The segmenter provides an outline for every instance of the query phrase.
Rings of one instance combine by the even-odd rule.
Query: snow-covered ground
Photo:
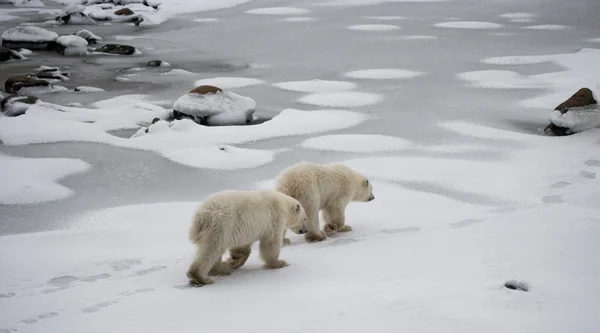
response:
[[[142,52],[134,57],[87,55],[68,59],[69,78],[18,117],[0,117],[0,333],[17,332],[338,332],[493,332],[596,333],[600,326],[600,263],[596,258],[600,245],[600,129],[581,126],[585,131],[566,137],[549,137],[542,134],[555,106],[584,86],[600,94],[600,55],[596,0],[475,2],[463,0],[164,0],[158,10],[147,8],[142,14],[155,26],[143,27],[115,22],[108,26],[45,27],[63,37],[86,27],[105,41],[131,44]],[[345,163],[371,178],[376,199],[368,203],[350,203],[345,217],[354,230],[312,245],[299,236],[288,232],[293,244],[284,247],[280,256],[291,264],[280,270],[262,270],[256,247],[245,267],[207,287],[188,287],[185,273],[195,251],[186,238],[193,212],[210,193],[226,189],[272,188],[276,175],[284,168],[301,160]],[[273,119],[255,125],[203,127],[187,119],[167,122],[174,102],[198,85],[213,85],[256,101],[255,115]],[[68,61],[49,51],[34,51],[22,65],[13,61],[0,65],[8,73],[23,74],[31,68]],[[0,4],[1,31],[16,26],[14,19],[28,20],[43,9]],[[506,289],[503,285],[513,279],[528,285],[528,291]],[[166,68],[147,69],[144,62],[159,59],[171,64]],[[563,121],[583,121],[600,126],[599,118],[571,117]],[[62,7],[44,0],[47,10]]]

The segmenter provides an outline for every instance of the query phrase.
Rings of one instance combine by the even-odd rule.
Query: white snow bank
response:
[[[499,15],[499,17],[507,19],[515,23],[524,23],[531,22],[538,16],[532,13],[522,12],[515,12],[513,13],[507,13]]]
[[[203,94],[189,93],[180,97],[173,105],[173,110],[198,118],[208,117],[207,121],[209,125],[238,125],[245,124],[250,120],[252,120],[252,116],[256,108],[256,103],[252,98],[236,94],[230,91],[220,91],[215,93]]]
[[[432,25],[435,27],[442,28],[467,29],[496,29],[504,27],[504,25],[496,23],[489,22],[473,21],[451,21],[449,22],[443,22]]]
[[[473,86],[485,88],[506,89],[531,89],[548,88],[551,86],[546,82],[536,80],[527,76],[523,76],[516,72],[504,70],[484,70],[480,71],[476,71],[461,73],[457,75],[458,78],[470,82]]]
[[[531,55],[523,56],[515,56],[499,57],[484,59],[483,62],[493,64],[522,65],[540,63],[549,61],[566,68],[556,72],[547,73],[523,77],[527,82],[537,86],[551,88],[550,92],[534,98],[521,101],[518,104],[523,107],[540,108],[550,110],[565,100],[582,87],[587,87],[597,93],[600,91],[600,83],[597,78],[600,77],[600,66],[598,66],[598,59],[600,59],[600,50],[584,48],[578,52],[563,54],[532,56]]]
[[[557,110],[553,111],[550,116],[550,122],[560,127],[567,128],[574,133],[600,127],[600,108],[597,104],[592,106],[573,108],[571,108],[564,114]]]
[[[60,158],[28,158],[14,157],[0,154],[0,193],[0,204],[30,204],[50,202],[66,198],[73,194],[72,190],[57,183],[61,179],[69,175],[87,171],[91,166],[83,161],[78,159]]]
[[[358,107],[376,104],[384,100],[383,96],[375,93],[359,92],[329,92],[327,93],[316,93],[307,95],[297,100],[299,102],[305,104],[327,107]]]
[[[305,14],[309,12],[309,10],[303,8],[291,7],[268,7],[264,8],[259,8],[246,11],[246,13],[250,14],[271,15],[298,15]]]
[[[56,40],[59,36],[56,32],[50,31],[39,27],[33,26],[18,26],[9,29],[3,32],[1,36],[2,39],[8,41],[16,41],[39,42],[45,42],[52,41]]]
[[[310,93],[323,92],[331,92],[352,90],[356,88],[358,85],[352,82],[342,81],[324,80],[316,79],[312,79],[313,80],[283,82],[277,83],[272,85],[278,88],[298,92],[306,92]]]
[[[403,69],[387,68],[381,68],[379,69],[369,69],[353,71],[345,73],[344,76],[346,77],[358,79],[408,79],[426,74],[422,72]]]
[[[67,36],[62,36],[57,39],[57,43],[65,47],[64,54],[65,56],[74,55],[87,55],[87,48],[88,44],[87,40],[81,37],[74,35],[65,35]]]
[[[12,0],[13,5],[16,7],[45,7],[45,5],[39,0]]]
[[[173,69],[168,72],[163,73],[160,75],[195,75],[197,74],[186,70],[180,69]],[[162,66],[162,63],[161,64]]]
[[[529,26],[525,27],[525,29],[536,30],[551,30],[549,31],[564,30],[569,29],[570,27],[563,25],[548,24],[546,25],[537,25]]]
[[[163,155],[169,159],[180,164],[198,168],[226,170],[253,168],[270,163],[274,160],[276,151],[249,149],[235,147],[226,145],[212,146],[197,148],[174,150]]]
[[[411,146],[411,142],[407,140],[400,138],[385,135],[371,134],[340,134],[338,135],[331,135],[316,137],[308,139],[301,143],[302,147],[322,150],[346,152],[364,153],[400,150],[406,149]]]
[[[218,18],[197,18],[199,19],[194,19],[194,22],[205,23],[215,22],[219,20]]]
[[[196,86],[206,85],[210,85],[218,87],[222,89],[229,89],[245,87],[254,85],[263,84],[264,81],[257,79],[252,78],[236,77],[214,77],[216,78],[211,78],[195,81]]]
[[[287,17],[279,20],[286,22],[308,22],[313,21],[316,19],[312,17]]]
[[[364,24],[362,25],[355,25],[349,26],[346,28],[350,30],[363,31],[390,31],[402,29],[399,26],[387,24]]]

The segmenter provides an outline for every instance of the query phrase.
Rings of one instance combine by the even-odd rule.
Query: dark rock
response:
[[[155,118],[152,120],[152,124],[154,124],[159,121],[160,121],[160,118]]]
[[[114,12],[115,15],[122,16],[127,16],[136,14],[129,8],[125,7]]]
[[[35,74],[35,78],[36,77],[40,79],[57,80],[64,81],[69,79],[70,74],[65,72],[63,72],[57,67],[43,67],[40,71]]]
[[[8,116],[13,117],[25,114],[30,105],[35,104],[39,99],[35,97],[31,96],[25,96],[11,95],[4,98],[0,103],[0,108],[5,115]]]
[[[115,44],[106,44],[94,50],[97,52],[110,54],[125,55],[133,55],[137,51],[135,47],[127,45]]]
[[[28,76],[15,76],[8,78],[5,84],[5,91],[8,93],[18,93],[22,88],[29,87],[46,87],[50,85],[49,82]]]
[[[164,61],[158,60],[152,60],[147,63],[147,66],[152,67],[160,67],[163,62]]]
[[[102,38],[94,34],[88,30],[87,29],[83,29],[73,34],[80,37],[84,39],[89,43],[87,44],[98,44],[102,42]]]
[[[19,60],[24,58],[22,55],[15,51],[8,49],[9,48],[0,47],[0,62],[16,59]]]
[[[557,106],[555,109],[560,111],[563,113],[567,112],[570,108],[577,107],[582,107],[598,103],[593,97],[593,92],[588,88],[581,88],[567,100]]]
[[[202,85],[192,89],[189,93],[203,94],[202,95],[210,93],[222,92],[222,89],[219,88],[214,86],[206,85]]]
[[[18,26],[7,30],[1,35],[3,47],[10,48],[44,49],[53,49],[57,38],[59,37],[57,33],[35,26]]]
[[[511,280],[506,282],[505,281],[504,287],[505,287],[512,290],[516,290],[525,291],[525,292],[529,291],[530,287],[527,283],[521,281]]]
[[[560,127],[552,123],[550,123],[545,129],[544,127],[544,132],[546,135],[559,136],[564,136],[572,134],[570,130],[568,128]]]

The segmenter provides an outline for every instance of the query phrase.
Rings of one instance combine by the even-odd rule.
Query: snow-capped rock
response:
[[[8,49],[9,48],[0,47],[0,62],[17,59],[16,60],[24,59],[25,57],[19,53],[15,51]]]
[[[3,99],[0,103],[0,107],[3,114],[7,116],[12,117],[18,116],[26,113],[27,110],[30,106],[39,102],[39,98],[31,96],[27,96],[11,95]]]
[[[592,91],[588,88],[581,88],[564,102],[558,105],[550,115],[550,124],[543,130],[547,134],[562,136],[571,134],[598,127],[600,127],[600,109]]]
[[[239,95],[229,91],[224,91],[218,87],[210,86],[199,86],[191,91],[187,94],[180,97],[173,105],[174,115],[175,119],[189,118],[200,124],[207,125],[241,125],[250,123],[252,121],[254,112],[256,107],[256,102],[251,98]]]
[[[1,36],[2,40],[2,46],[9,48],[47,49],[51,49],[55,44],[56,39],[60,36],[57,33],[40,27],[32,26],[17,26],[4,31]]]
[[[66,7],[57,15],[55,19],[60,22],[66,24],[70,24],[74,25],[79,24],[96,24],[96,22],[92,19],[85,13],[86,7],[82,5],[76,4],[71,4]]]
[[[87,40],[81,37],[74,35],[66,35],[58,38],[56,42],[57,43],[56,48],[57,52],[66,56],[82,56],[87,54],[87,48],[88,44]]]
[[[102,42],[102,38],[94,34],[88,30],[87,29],[83,29],[73,34],[75,35],[85,39],[88,43],[89,44],[98,44]]]

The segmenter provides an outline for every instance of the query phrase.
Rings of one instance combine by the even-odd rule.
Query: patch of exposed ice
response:
[[[385,24],[365,24],[361,25],[356,25],[348,26],[347,29],[357,31],[381,31],[381,32],[397,30],[401,29],[401,27],[395,25]]]
[[[245,12],[249,14],[270,15],[299,15],[309,13],[309,10],[303,8],[291,7],[267,7],[263,8],[252,9]]]
[[[451,0],[327,0],[324,2],[317,5],[322,6],[328,6],[332,7],[341,6],[365,6],[382,4],[387,3],[434,3],[438,2],[453,1]]]
[[[456,76],[465,81],[470,82],[471,85],[483,88],[506,89],[534,89],[549,88],[553,85],[548,82],[541,81],[530,77],[521,75],[517,72],[504,70],[484,70],[480,71],[476,71],[461,73]]]
[[[332,92],[352,90],[358,86],[356,83],[344,81],[335,81],[329,80],[311,79],[313,80],[283,82],[277,83],[272,85],[281,89],[299,92],[315,93],[318,92]]]
[[[210,85],[218,87],[222,89],[229,89],[238,88],[256,85],[265,83],[264,81],[257,79],[252,78],[236,77],[214,77],[216,78],[211,78],[194,81],[196,86],[206,85]]]
[[[118,35],[113,37],[115,40],[122,41],[126,41],[143,38],[145,37],[135,36],[122,35]]]
[[[358,107],[376,104],[384,100],[383,96],[378,94],[365,92],[331,92],[327,93],[316,93],[307,95],[297,100],[300,103],[325,107]]]
[[[410,141],[400,138],[385,135],[371,134],[340,134],[338,135],[329,135],[316,137],[308,139],[301,143],[301,147],[330,151],[350,152],[359,153],[366,153],[399,150],[407,149],[412,145]]]
[[[552,31],[563,30],[569,29],[571,27],[563,25],[548,24],[546,25],[536,25],[524,27],[525,29],[536,30],[548,30]]]
[[[66,198],[73,194],[72,190],[57,183],[59,180],[69,175],[84,172],[92,167],[83,161],[78,159],[62,158],[30,158],[14,157],[0,154],[0,187],[0,204],[30,204],[50,202]]]
[[[350,78],[359,79],[407,79],[416,77],[421,76],[425,74],[424,72],[415,71],[403,69],[391,68],[379,68],[377,69],[370,69],[358,70],[345,73],[343,76]]]
[[[592,38],[594,39],[589,39],[590,42],[599,43],[600,43],[600,38]]]
[[[12,0],[13,5],[16,7],[45,7],[45,5],[39,0]]]
[[[475,21],[452,21],[448,22],[443,22],[432,25],[435,27],[441,28],[464,29],[496,29],[504,27],[504,25],[496,23],[489,22]]]
[[[63,86],[57,85],[50,85],[48,86],[40,86],[28,87],[24,87],[19,90],[19,95],[25,95],[34,96],[38,97],[44,94],[65,92],[69,91],[69,89]]]

